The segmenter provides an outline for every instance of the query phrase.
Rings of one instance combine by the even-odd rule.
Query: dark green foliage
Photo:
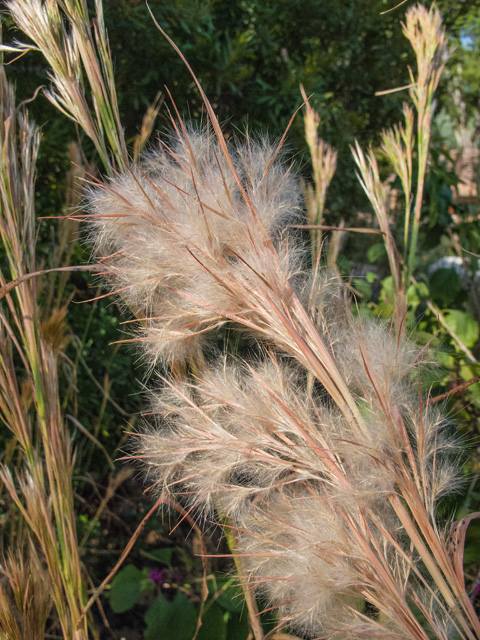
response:
[[[400,93],[377,98],[374,92],[406,84],[409,50],[398,26],[402,11],[380,15],[389,4],[381,0],[369,1],[347,0],[337,3],[291,0],[245,0],[233,3],[228,0],[173,2],[154,0],[149,6],[159,23],[178,45],[191,64],[227,132],[243,134],[247,128],[256,135],[264,131],[274,138],[280,138],[294,112],[301,104],[299,86],[302,82],[321,118],[320,135],[340,150],[339,178],[332,186],[332,208],[344,212],[351,206],[354,193],[358,191],[348,147],[356,137],[365,142],[376,140],[380,126],[387,126],[398,120],[403,97]],[[180,112],[188,120],[205,120],[201,100],[184,65],[153,25],[145,5],[124,0],[107,1],[105,8],[114,57],[122,111],[128,134],[134,136],[146,106],[165,85],[169,89]],[[302,119],[297,118],[288,141],[291,155],[300,153],[301,165],[305,146]],[[167,111],[163,110],[159,122],[161,128],[170,128]]]
[[[183,640],[193,637],[196,625],[197,614],[193,605],[184,594],[178,591],[172,601],[168,600],[164,595],[160,593],[147,612],[145,616],[146,627],[144,635],[144,640],[156,640],[160,638],[164,638],[170,640]]]
[[[407,43],[399,27],[403,9],[380,15],[390,5],[384,0],[344,0],[338,3],[293,0],[241,1],[153,0],[149,5],[157,21],[177,44],[191,64],[227,132],[244,134],[247,128],[256,135],[263,132],[276,139],[282,135],[293,113],[302,103],[299,86],[302,82],[321,118],[320,135],[340,150],[339,178],[332,184],[332,207],[345,214],[358,190],[348,147],[357,136],[362,142],[376,141],[380,128],[398,120],[404,95],[399,94],[377,97],[374,92],[407,84],[406,62],[410,61]],[[107,0],[104,4],[116,76],[122,119],[129,140],[138,132],[145,109],[159,91],[168,88],[181,114],[187,120],[206,121],[199,94],[182,62],[154,25],[145,3],[128,0]],[[10,70],[22,99],[31,96],[39,84],[48,84],[45,63],[35,52],[18,61]],[[298,117],[289,138],[289,150],[303,165],[304,146],[302,118]],[[37,99],[31,107],[38,122],[60,119],[42,97]],[[61,139],[71,140],[73,126],[55,125],[49,133],[58,150]],[[170,129],[168,111],[163,108],[157,124],[161,130]],[[5,39],[11,39],[15,34],[12,30]]]
[[[465,296],[460,285],[459,277],[454,269],[439,269],[433,273],[430,279],[430,293],[434,302],[442,308],[446,308],[454,306],[460,302],[460,298]]]
[[[130,563],[120,570],[111,584],[109,595],[109,603],[114,612],[119,613],[131,611],[138,605],[144,608],[144,640],[155,640],[160,637],[169,640],[187,640],[192,637],[201,615],[201,626],[197,635],[198,640],[246,640],[248,633],[246,606],[242,590],[234,580],[221,576],[208,576],[209,597],[201,608],[200,603],[200,593],[201,585],[196,587],[185,582],[186,577],[147,568],[140,569]],[[183,584],[168,584],[167,579],[180,580]],[[172,548],[157,550],[161,552],[169,551],[171,556]],[[274,623],[266,616],[267,626]],[[141,554],[149,557],[153,554]],[[161,582],[163,574],[165,582]]]
[[[110,592],[110,605],[115,612],[122,613],[131,609],[137,602],[142,591],[142,583],[144,579],[144,573],[135,566],[130,564],[124,567],[115,577],[111,585]]]
[[[401,12],[379,15],[388,5],[380,0],[373,2],[346,0],[336,4],[296,0],[268,1],[246,0],[232,3],[224,0],[173,2],[155,0],[149,4],[153,14],[187,57],[219,115],[229,128],[248,126],[255,131],[269,129],[272,135],[280,135],[294,110],[301,102],[298,86],[303,81],[308,92],[315,92],[314,106],[319,107],[324,121],[322,133],[333,142],[366,129],[377,132],[379,119],[385,124],[398,115],[394,111],[399,101],[390,99],[375,98],[374,92],[403,82],[406,78],[405,57],[408,50],[398,26]],[[169,45],[153,27],[146,5],[125,0],[117,0],[104,3],[123,109],[128,114],[127,127],[136,128],[146,105],[165,84],[169,88],[181,112],[189,110],[191,117],[198,118],[201,111],[197,93],[186,70]]]

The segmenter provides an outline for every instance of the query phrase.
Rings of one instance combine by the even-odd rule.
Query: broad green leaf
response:
[[[446,269],[442,268],[434,272],[430,279],[430,290],[433,300],[442,308],[446,308],[452,305],[460,292],[461,292],[460,281],[458,275],[454,269]]]
[[[209,591],[211,595],[216,595],[216,602],[225,609],[232,612],[240,612],[244,610],[246,606],[242,588],[234,578],[217,577],[215,582],[209,581]]]
[[[341,275],[346,277],[350,275],[351,269],[351,264],[347,257],[343,254],[340,254],[337,259],[337,266],[339,270]]]
[[[370,300],[372,296],[372,289],[370,285],[366,279],[355,278],[352,283],[354,288],[358,291],[364,300]]]
[[[144,633],[144,640],[191,640],[194,634],[198,617],[198,612],[194,606],[182,592],[178,591],[172,601],[167,600],[163,594],[159,594],[146,613],[144,619],[147,626]]]
[[[227,640],[227,624],[229,614],[216,603],[211,604],[207,603],[205,608],[205,612],[202,616],[202,624],[199,630],[196,640]]]
[[[464,365],[460,367],[459,373],[462,380],[467,381],[471,379],[480,375],[480,365],[476,364],[471,364],[467,365]]]
[[[477,323],[471,313],[455,310],[447,310],[444,314],[448,325],[468,348],[472,348],[477,341],[479,336],[479,328]]]
[[[246,640],[249,636],[249,629],[247,609],[245,608],[242,613],[230,613],[227,626],[227,640]]]
[[[138,600],[141,592],[143,576],[142,571],[133,565],[130,564],[119,571],[115,577],[111,585],[109,595],[110,605],[116,613],[121,613],[132,609]]]
[[[382,282],[382,286],[381,290],[380,297],[382,301],[388,304],[394,304],[394,293],[393,280],[392,276],[387,276]]]
[[[395,306],[392,302],[381,302],[375,307],[374,312],[376,316],[387,319],[392,318]]]
[[[417,282],[417,283],[410,285],[407,290],[407,299],[409,304],[416,305],[429,297],[429,290],[426,284],[422,282]]]
[[[453,368],[455,364],[455,360],[452,354],[446,351],[442,350],[438,350],[435,355],[437,362],[441,365],[449,369]]]
[[[372,245],[369,247],[366,253],[367,260],[371,263],[375,263],[384,256],[386,255],[385,243],[381,242]]]
[[[459,370],[460,376],[464,381],[468,381],[480,375],[480,365],[462,365]],[[475,402],[480,402],[480,383],[476,383],[467,388],[471,399]]]

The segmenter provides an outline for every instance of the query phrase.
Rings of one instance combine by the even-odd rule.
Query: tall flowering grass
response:
[[[353,318],[342,294],[325,274],[309,275],[302,270],[303,248],[296,237],[280,230],[299,217],[296,179],[278,158],[278,150],[265,144],[229,145],[214,131],[194,132],[179,125],[170,142],[121,175],[92,187],[87,195],[92,242],[112,286],[140,316],[138,337],[148,362],[167,361],[173,372],[152,395],[152,413],[158,416],[157,424],[138,437],[137,456],[144,461],[151,488],[183,497],[196,512],[210,518],[225,518],[236,535],[236,552],[242,562],[245,580],[279,610],[280,623],[308,636],[405,638],[450,637],[453,630],[460,638],[478,638],[480,626],[464,588],[463,572],[447,526],[436,521],[435,506],[439,498],[457,486],[456,447],[442,415],[418,395],[420,351],[393,327]],[[235,328],[257,347],[257,356],[244,359],[221,353],[218,347],[224,325]],[[317,380],[307,392],[308,375]]]
[[[0,197],[1,201],[0,234],[5,259],[0,278],[0,418],[12,435],[14,468],[4,459],[0,465],[0,480],[12,506],[12,531],[19,518],[18,530],[3,564],[4,581],[0,589],[0,629],[6,638],[43,638],[45,624],[54,607],[63,637],[79,640],[88,638],[88,619],[81,620],[86,591],[76,532],[72,477],[74,457],[71,441],[63,420],[58,389],[58,369],[65,338],[65,308],[59,304],[51,307],[49,315],[45,315],[38,302],[40,282],[36,278],[39,274],[36,252],[35,187],[35,166],[40,138],[38,129],[30,120],[26,112],[17,112],[13,87],[7,81],[2,67],[0,73]]]
[[[403,107],[404,123],[382,132],[381,152],[391,165],[400,180],[405,200],[403,252],[396,245],[389,217],[388,195],[386,185],[381,181],[376,157],[372,149],[365,155],[357,141],[352,151],[358,170],[358,178],[373,207],[384,240],[397,301],[396,316],[397,326],[403,322],[406,290],[410,284],[417,258],[417,248],[426,173],[435,103],[434,95],[450,53],[440,14],[434,3],[428,11],[423,5],[412,6],[407,12],[403,30],[415,53],[417,65],[416,73],[409,67],[410,84],[409,95],[414,108],[407,104]],[[414,176],[417,180],[414,189]]]
[[[2,256],[0,274],[0,419],[11,435],[3,435],[8,445],[0,465],[1,506],[8,511],[7,535],[3,532],[0,562],[0,637],[10,640],[41,640],[49,630],[71,640],[85,640],[96,632],[87,600],[87,575],[81,559],[82,543],[77,538],[77,515],[74,494],[75,451],[70,431],[72,423],[77,429],[85,431],[74,415],[66,415],[75,392],[75,368],[64,353],[72,337],[68,329],[65,291],[69,270],[91,270],[92,266],[71,267],[70,263],[78,227],[76,219],[65,220],[61,226],[50,258],[53,268],[44,269],[44,257],[37,253],[38,224],[35,203],[35,182],[40,133],[25,109],[16,105],[14,87],[8,82],[2,63],[0,70],[0,238]],[[125,152],[122,127],[115,128],[118,114],[110,60],[101,13],[95,34],[91,32],[86,3],[20,2],[10,8],[19,22],[45,54],[53,69],[51,77],[56,89],[47,97],[89,134],[107,172],[121,165]],[[67,178],[68,185],[66,210],[76,209],[80,201],[79,176],[85,173],[85,163],[78,145],[72,144],[69,151],[73,166]],[[158,98],[147,114],[136,148],[140,150],[148,138],[159,103]],[[121,472],[113,478],[98,513],[103,509],[126,474]],[[61,367],[71,380],[70,389],[61,389]],[[3,51],[26,51],[33,45],[2,46]],[[95,436],[86,432],[90,439],[98,446]],[[87,102],[94,107],[91,114]]]

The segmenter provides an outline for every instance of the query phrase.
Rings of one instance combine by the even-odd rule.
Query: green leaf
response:
[[[407,297],[408,303],[414,305],[418,305],[421,301],[426,300],[429,296],[429,290],[426,284],[422,282],[417,282],[417,283],[410,285],[407,290]]]
[[[230,613],[227,626],[227,636],[228,640],[246,640],[249,636],[249,632],[248,617],[246,609],[241,613]]]
[[[202,623],[196,640],[227,640],[227,622],[229,615],[218,604],[214,603],[210,605],[207,602],[204,614],[202,616]],[[228,640],[230,640],[230,636],[228,636]]]
[[[393,280],[392,276],[387,276],[382,282],[382,286],[380,296],[381,300],[388,304],[394,304],[394,291]]]
[[[346,277],[350,275],[351,269],[351,264],[347,257],[343,254],[339,254],[338,258],[337,259],[337,266],[339,270],[341,275]]]
[[[367,260],[371,263],[375,263],[384,256],[386,255],[385,243],[381,242],[372,245],[369,247],[366,253]]]
[[[447,352],[443,350],[438,350],[436,353],[436,359],[439,364],[442,365],[448,369],[453,369],[455,364],[455,360],[452,354]]]
[[[197,611],[194,606],[182,592],[178,591],[172,601],[167,600],[163,594],[159,594],[146,613],[144,617],[146,628],[144,634],[144,640],[191,640],[195,631],[198,615]]]
[[[171,560],[173,549],[168,547],[167,548],[157,549],[150,551],[141,550],[140,554],[145,557],[168,566],[171,566]]]
[[[464,365],[460,367],[459,372],[460,376],[464,381],[468,381],[475,377],[480,375],[480,365],[469,364],[471,365]],[[480,383],[476,383],[468,387],[468,392],[471,398],[475,402],[480,402]]]
[[[447,310],[444,314],[447,325],[451,328],[464,344],[469,348],[473,347],[477,341],[479,336],[479,328],[477,323],[471,313],[455,310]]]
[[[393,286],[393,278],[389,276],[382,281],[382,285],[379,297],[379,301],[374,310],[375,315],[385,318],[391,318],[395,307],[395,300]]]
[[[141,592],[143,576],[142,571],[133,565],[128,565],[117,573],[111,585],[109,595],[110,605],[116,613],[121,613],[132,609],[137,602]]]
[[[245,602],[242,588],[234,578],[217,577],[214,582],[209,581],[209,591],[211,595],[216,595],[216,602],[226,610],[237,613],[243,611],[245,607]]]
[[[370,300],[372,296],[372,289],[369,283],[364,279],[355,278],[352,283],[354,288],[356,289],[363,299]]]
[[[448,269],[442,268],[434,272],[430,279],[430,289],[433,300],[442,308],[451,307],[461,290],[459,277],[454,269]]]

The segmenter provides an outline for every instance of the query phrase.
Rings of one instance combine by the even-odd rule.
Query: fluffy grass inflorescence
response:
[[[144,462],[151,487],[175,495],[200,514],[217,519],[235,533],[235,551],[244,580],[279,611],[279,623],[310,637],[448,638],[452,630],[462,638],[479,638],[478,623],[463,586],[463,575],[435,518],[435,501],[456,483],[455,445],[446,433],[444,417],[418,396],[418,349],[393,327],[353,317],[342,291],[322,273],[305,274],[304,247],[284,229],[301,216],[298,181],[278,158],[278,150],[265,142],[227,145],[214,121],[215,132],[186,130],[181,123],[169,143],[124,172],[90,188],[86,200],[95,255],[104,262],[107,279],[139,318],[139,341],[151,366],[167,362],[172,372],[152,394],[153,423],[138,438],[136,455]],[[218,346],[225,326],[258,345],[245,356],[222,353]]]
[[[245,323],[256,322],[255,314],[237,292],[250,289],[254,292],[261,281],[277,282],[278,295],[298,267],[296,253],[282,236],[285,218],[293,220],[300,212],[299,188],[289,172],[277,166],[267,171],[274,152],[266,143],[235,148],[232,154],[236,172],[234,177],[211,133],[192,132],[174,137],[171,145],[145,157],[141,164],[103,187],[90,191],[89,207],[97,218],[92,235],[97,256],[105,256],[110,275],[128,306],[144,314],[143,345],[154,361],[164,357],[170,364],[180,365],[186,360],[201,359],[207,332],[240,315]]]

